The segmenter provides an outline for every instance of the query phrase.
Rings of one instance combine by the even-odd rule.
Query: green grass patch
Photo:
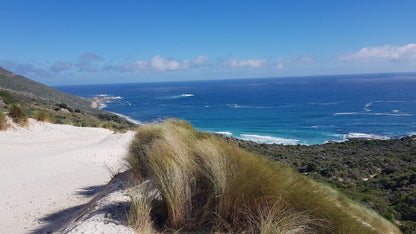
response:
[[[9,105],[17,103],[17,101],[12,94],[8,91],[4,90],[0,90],[0,96],[5,104]]]

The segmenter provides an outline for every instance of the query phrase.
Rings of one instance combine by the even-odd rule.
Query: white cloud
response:
[[[226,62],[225,63],[226,66],[230,68],[245,68],[243,67],[258,68],[263,67],[267,62],[267,60],[265,59],[233,59]]]
[[[308,54],[310,55],[305,55],[301,57],[291,57],[285,56],[287,57],[281,57],[277,59],[275,63],[277,68],[279,69],[283,69],[286,65],[291,64],[310,64],[314,62],[314,60],[312,54]]]
[[[162,58],[162,57],[158,55],[152,58],[150,63],[152,68],[159,71],[167,71],[178,70],[180,67],[180,63],[174,60]]]
[[[120,71],[126,71],[130,72],[135,71],[146,70],[163,71],[161,72],[167,71],[188,70],[192,68],[196,68],[209,65],[211,60],[208,56],[202,55],[197,56],[194,60],[190,61],[191,60],[176,61],[178,60],[164,58],[159,55],[157,55],[149,60],[138,60],[132,63],[125,64],[120,67]]]
[[[368,60],[377,59],[386,60],[394,62],[407,62],[416,59],[416,44],[409,44],[401,47],[389,45],[370,47],[366,47],[357,52],[353,53],[340,57],[340,60],[346,61],[359,60]]]
[[[314,60],[312,54],[308,54],[300,57],[289,57],[291,56],[280,57],[274,60],[268,59],[235,59],[229,60],[224,62],[225,67],[232,68],[272,68],[283,69],[289,64],[310,64],[314,62]]]
[[[210,58],[208,56],[204,55],[200,55],[196,57],[193,61],[194,64],[197,65],[206,65],[210,63]]]

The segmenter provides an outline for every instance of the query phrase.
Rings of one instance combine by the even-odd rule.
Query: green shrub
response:
[[[17,103],[17,101],[10,92],[9,92],[5,90],[0,90],[0,96],[3,100],[5,104],[9,105]]]
[[[33,115],[34,119],[38,121],[45,122],[45,121],[48,122],[53,123],[55,122],[55,118],[51,114],[40,110],[35,110],[37,111],[34,111]]]
[[[56,104],[57,107],[68,110],[69,112],[73,112],[73,109],[67,106],[67,104],[61,103],[60,104]]]
[[[3,112],[0,111],[0,130],[7,130],[9,126],[9,125],[7,121],[7,119]]]
[[[110,114],[104,113],[105,114],[100,114],[98,115],[99,119],[107,121],[112,121],[117,123],[121,123],[122,121],[122,119],[118,116],[114,114]]]
[[[416,233],[416,222],[414,221],[405,221],[404,223],[403,221],[400,227],[401,231],[405,234],[412,234]]]
[[[26,124],[28,120],[26,115],[20,106],[13,104],[9,107],[9,112],[8,116],[12,118],[13,122],[20,124]]]

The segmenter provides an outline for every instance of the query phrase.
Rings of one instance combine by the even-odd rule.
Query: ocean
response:
[[[120,114],[141,123],[161,121],[166,118],[178,118],[190,121],[198,130],[222,134],[248,140],[264,143],[293,144],[322,144],[328,141],[342,141],[353,138],[391,139],[416,134],[416,73],[411,73],[401,74],[381,74],[300,77],[221,80],[176,82],[60,86],[54,87],[62,91],[76,95],[90,98],[99,95],[120,97],[105,104],[104,110]]]

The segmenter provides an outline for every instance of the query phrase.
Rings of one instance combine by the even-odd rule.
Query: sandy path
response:
[[[29,127],[5,131],[0,131],[0,233],[27,233],[39,228],[45,223],[39,219],[52,213],[88,202],[91,198],[80,193],[86,189],[106,184],[111,178],[112,174],[110,169],[117,171],[122,170],[123,164],[123,159],[134,136],[134,132],[128,132],[124,134],[114,134],[110,130],[95,128],[82,128],[70,126],[41,123],[31,120]]]

